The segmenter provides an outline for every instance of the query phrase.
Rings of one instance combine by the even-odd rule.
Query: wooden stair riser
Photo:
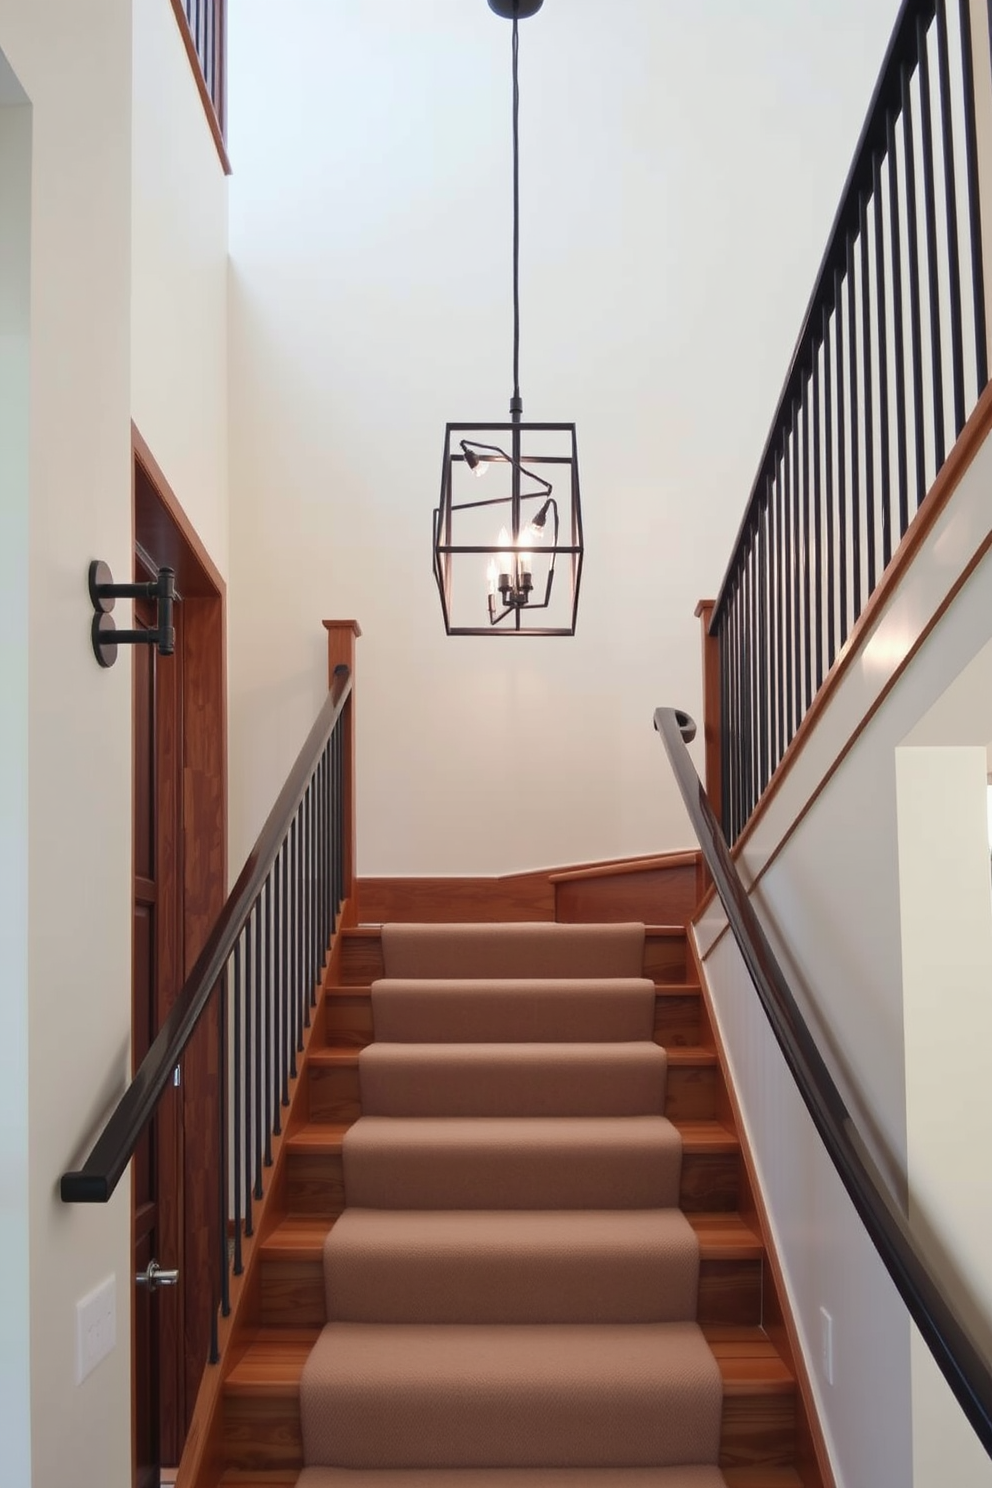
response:
[[[291,1214],[337,1217],[344,1210],[344,1184],[341,1154],[292,1153],[288,1154],[287,1205]],[[739,1156],[734,1152],[700,1153],[685,1152],[683,1156],[680,1190],[680,1205],[686,1213],[733,1212],[738,1206]]]
[[[772,1388],[757,1382],[753,1388],[738,1384],[725,1392],[722,1411],[719,1465],[723,1468],[787,1468],[794,1462],[796,1434],[794,1386],[784,1385]],[[267,1396],[256,1390],[243,1394],[228,1390],[224,1408],[224,1434],[227,1462],[232,1468],[261,1471],[267,1469],[297,1469],[302,1467],[302,1442],[298,1392],[280,1391]]]
[[[345,1123],[356,1121],[362,1113],[359,1069],[355,1066],[324,1066],[313,1060],[308,1067],[309,1089],[309,1115],[312,1120]],[[671,1064],[667,1073],[665,1114],[672,1120],[706,1119],[715,1116],[718,1072],[714,1064]]]
[[[262,1264],[260,1321],[265,1328],[320,1328],[326,1321],[324,1278],[321,1258],[317,1256],[308,1261],[266,1260]],[[725,1261],[702,1259],[700,1267],[698,1319],[703,1324],[757,1326],[761,1319],[761,1261],[744,1259]]]
[[[686,984],[695,973],[691,970],[684,929],[680,927],[649,927],[646,933],[642,974],[655,982]],[[340,986],[367,986],[385,975],[380,932],[379,928],[364,927],[343,931],[340,970]]]
[[[696,1047],[709,1042],[702,1036],[700,1011],[701,1003],[698,988],[686,985],[684,992],[679,984],[666,984],[656,997],[653,1037],[660,1045],[668,1047]],[[372,1007],[368,987],[355,985],[353,995],[349,995],[349,988],[331,988],[325,1004],[324,1023],[327,1043],[332,1046],[362,1048],[374,1040]]]

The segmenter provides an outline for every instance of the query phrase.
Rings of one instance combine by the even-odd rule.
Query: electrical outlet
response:
[[[820,1309],[821,1331],[821,1362],[823,1375],[827,1384],[833,1385],[833,1322],[831,1314],[822,1305]]]
[[[116,1280],[112,1275],[76,1304],[77,1367],[76,1372],[77,1384],[81,1384],[88,1375],[114,1348],[116,1341]]]

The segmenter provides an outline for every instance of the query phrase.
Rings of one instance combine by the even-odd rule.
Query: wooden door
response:
[[[160,658],[152,644],[134,647],[134,912],[132,998],[133,1068],[139,1065],[178,992],[183,961],[179,886],[181,881],[181,787],[182,685],[181,604],[176,606],[177,647],[174,657]],[[132,1171],[134,1276],[146,1275],[151,1262],[180,1272],[178,1284],[154,1289],[135,1281],[133,1305],[134,1488],[158,1488],[161,1463],[176,1461],[182,1408],[182,1212],[180,1090],[168,1088],[135,1154]],[[153,605],[135,603],[135,628],[152,629],[156,622]],[[138,580],[150,577],[139,559],[136,567]]]

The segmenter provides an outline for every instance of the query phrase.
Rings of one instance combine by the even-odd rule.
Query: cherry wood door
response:
[[[181,605],[176,606],[177,645],[174,657],[160,659],[153,645],[136,645],[133,656],[134,738],[134,903],[132,994],[132,1044],[134,1068],[139,1065],[178,992],[182,968],[181,865],[181,787],[182,685]],[[135,1282],[133,1304],[135,1488],[158,1488],[161,1461],[175,1461],[182,1403],[181,1334],[183,1276],[180,1090],[169,1088],[135,1154],[132,1171],[134,1276],[146,1273],[150,1262],[180,1272],[178,1285],[153,1289]],[[152,605],[135,603],[135,628],[154,629],[156,617]],[[139,580],[148,577],[139,559],[136,568]]]

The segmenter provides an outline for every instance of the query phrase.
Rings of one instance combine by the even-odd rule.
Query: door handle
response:
[[[145,1272],[137,1274],[135,1278],[136,1284],[146,1286],[151,1290],[155,1290],[164,1286],[175,1286],[180,1278],[178,1269],[163,1269],[156,1260],[151,1259]]]

